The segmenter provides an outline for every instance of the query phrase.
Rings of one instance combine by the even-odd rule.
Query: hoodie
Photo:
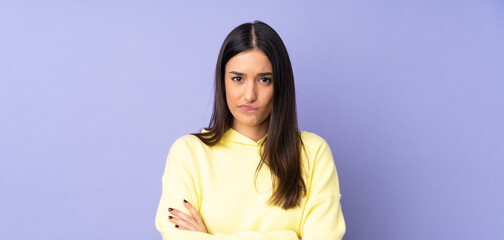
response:
[[[280,207],[269,205],[268,201],[273,193],[271,173],[266,164],[256,173],[260,158],[261,143],[266,139],[267,135],[256,142],[230,127],[225,133],[219,143],[211,147],[206,145],[193,135],[186,135],[177,139],[173,144],[169,151],[162,180],[162,192],[154,224],[165,240],[178,239],[198,240],[209,239],[247,240],[270,239],[295,240],[299,237],[304,240],[314,239],[342,239],[346,229],[340,203],[341,197],[336,169],[330,148],[324,139],[313,133],[302,131],[301,135],[304,145],[301,156],[303,176],[307,189],[307,194],[301,199],[301,203],[298,207],[285,210]],[[168,219],[168,208],[174,208],[189,214],[182,202],[186,198],[199,213],[206,227],[208,233],[179,230]]]

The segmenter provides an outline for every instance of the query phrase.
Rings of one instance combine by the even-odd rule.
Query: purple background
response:
[[[296,80],[299,121],[301,129],[319,134],[330,143],[340,177],[343,211],[347,225],[346,239],[358,240],[379,239],[504,239],[504,24],[504,3],[500,1],[317,1],[245,1],[206,1],[178,3],[159,1],[3,1],[0,8],[0,239],[161,239],[154,226],[154,218],[161,191],[161,177],[169,148],[176,138],[207,126],[211,112],[213,76],[218,50],[227,33],[239,24],[257,19],[265,21],[279,32],[290,53]]]

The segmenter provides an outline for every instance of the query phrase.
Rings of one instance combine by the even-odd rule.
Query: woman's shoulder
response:
[[[194,144],[200,142],[201,142],[198,137],[193,134],[188,134],[181,136],[176,139],[174,143],[185,143]]]
[[[332,163],[333,161],[332,155],[331,148],[326,140],[322,137],[317,134],[310,132],[305,131],[301,131],[301,138],[303,142],[302,145],[302,151],[307,155],[304,155],[309,162],[312,162],[309,164],[315,164],[315,161],[327,161]]]
[[[306,131],[300,131],[301,138],[305,146],[318,148],[323,145],[328,145],[327,141],[322,137],[315,133]]]
[[[171,167],[178,170],[185,169],[191,169],[198,165],[198,161],[202,161],[206,155],[206,145],[196,136],[192,134],[187,134],[177,138],[172,144],[169,150],[166,165],[167,163],[167,167]]]
[[[335,172],[335,165],[332,153],[331,148],[325,139],[317,134],[311,132],[301,131],[301,137],[303,142],[302,149],[303,152],[302,157],[305,161],[305,167],[309,174],[317,174],[314,172]]]
[[[177,138],[173,143],[170,150],[171,151],[187,150],[196,148],[201,147],[205,145],[198,137],[193,134],[187,134]]]

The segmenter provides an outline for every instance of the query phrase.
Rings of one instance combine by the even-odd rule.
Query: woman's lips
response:
[[[256,110],[257,108],[252,105],[244,104],[245,105],[240,105],[239,108],[246,112]]]

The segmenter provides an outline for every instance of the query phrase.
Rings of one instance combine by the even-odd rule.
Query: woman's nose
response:
[[[257,98],[256,85],[254,81],[248,81],[245,87],[246,88],[245,91],[244,97],[246,102],[253,102],[257,100]]]

